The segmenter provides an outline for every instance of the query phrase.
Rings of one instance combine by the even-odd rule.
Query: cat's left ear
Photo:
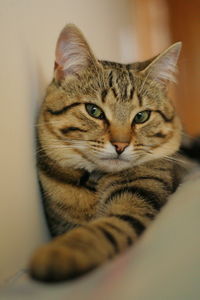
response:
[[[176,78],[175,76],[177,68],[177,63],[180,52],[182,46],[182,42],[177,42],[164,51],[153,60],[145,69],[140,72],[144,74],[144,76],[156,81],[157,81],[162,84],[165,85],[169,82],[176,82]]]
[[[63,79],[69,75],[76,75],[80,73],[89,67],[94,66],[97,62],[86,40],[80,30],[73,24],[69,24],[64,27],[59,36],[56,47],[55,73],[55,79],[59,81]]]

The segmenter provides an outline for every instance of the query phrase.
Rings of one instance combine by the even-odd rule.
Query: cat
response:
[[[141,62],[126,64],[97,60],[82,33],[75,25],[69,24],[61,32],[57,42],[54,77],[47,90],[46,96],[40,111],[37,127],[37,157],[39,178],[47,220],[53,239],[34,253],[29,266],[30,274],[36,280],[54,282],[75,278],[97,267],[134,244],[144,231],[151,223],[167,201],[169,196],[175,192],[187,170],[178,155],[182,134],[181,122],[167,93],[169,83],[175,81],[176,66],[181,48],[181,42],[176,43],[154,58]]]

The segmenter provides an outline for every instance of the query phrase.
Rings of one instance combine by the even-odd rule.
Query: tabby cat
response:
[[[178,163],[177,152],[180,146],[182,127],[173,105],[167,94],[168,83],[175,80],[174,76],[181,47],[180,41],[174,44],[161,54],[147,61],[130,64],[124,64],[97,60],[81,32],[73,25],[67,25],[62,31],[57,42],[54,79],[48,88],[39,116],[37,129],[37,156],[39,177],[47,220],[53,240],[36,251],[30,263],[30,274],[35,279],[48,282],[66,280],[83,274],[107,261],[133,244],[152,221],[166,202],[168,198],[176,189],[185,173],[185,168]]]

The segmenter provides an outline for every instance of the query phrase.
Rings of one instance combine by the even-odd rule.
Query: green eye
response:
[[[133,121],[134,121],[135,124],[141,124],[145,122],[149,119],[151,112],[152,111],[146,110],[144,111],[140,111],[142,112],[137,113]]]
[[[89,104],[89,103],[85,105],[87,111],[89,115],[90,115],[95,118],[102,119],[104,118],[104,114],[102,110],[97,106],[93,104]]]

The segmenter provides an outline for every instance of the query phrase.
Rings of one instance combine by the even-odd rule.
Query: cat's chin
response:
[[[130,168],[131,164],[130,165],[130,161],[126,160],[118,159],[103,159],[99,162],[98,167],[101,171],[110,172],[117,172]]]

